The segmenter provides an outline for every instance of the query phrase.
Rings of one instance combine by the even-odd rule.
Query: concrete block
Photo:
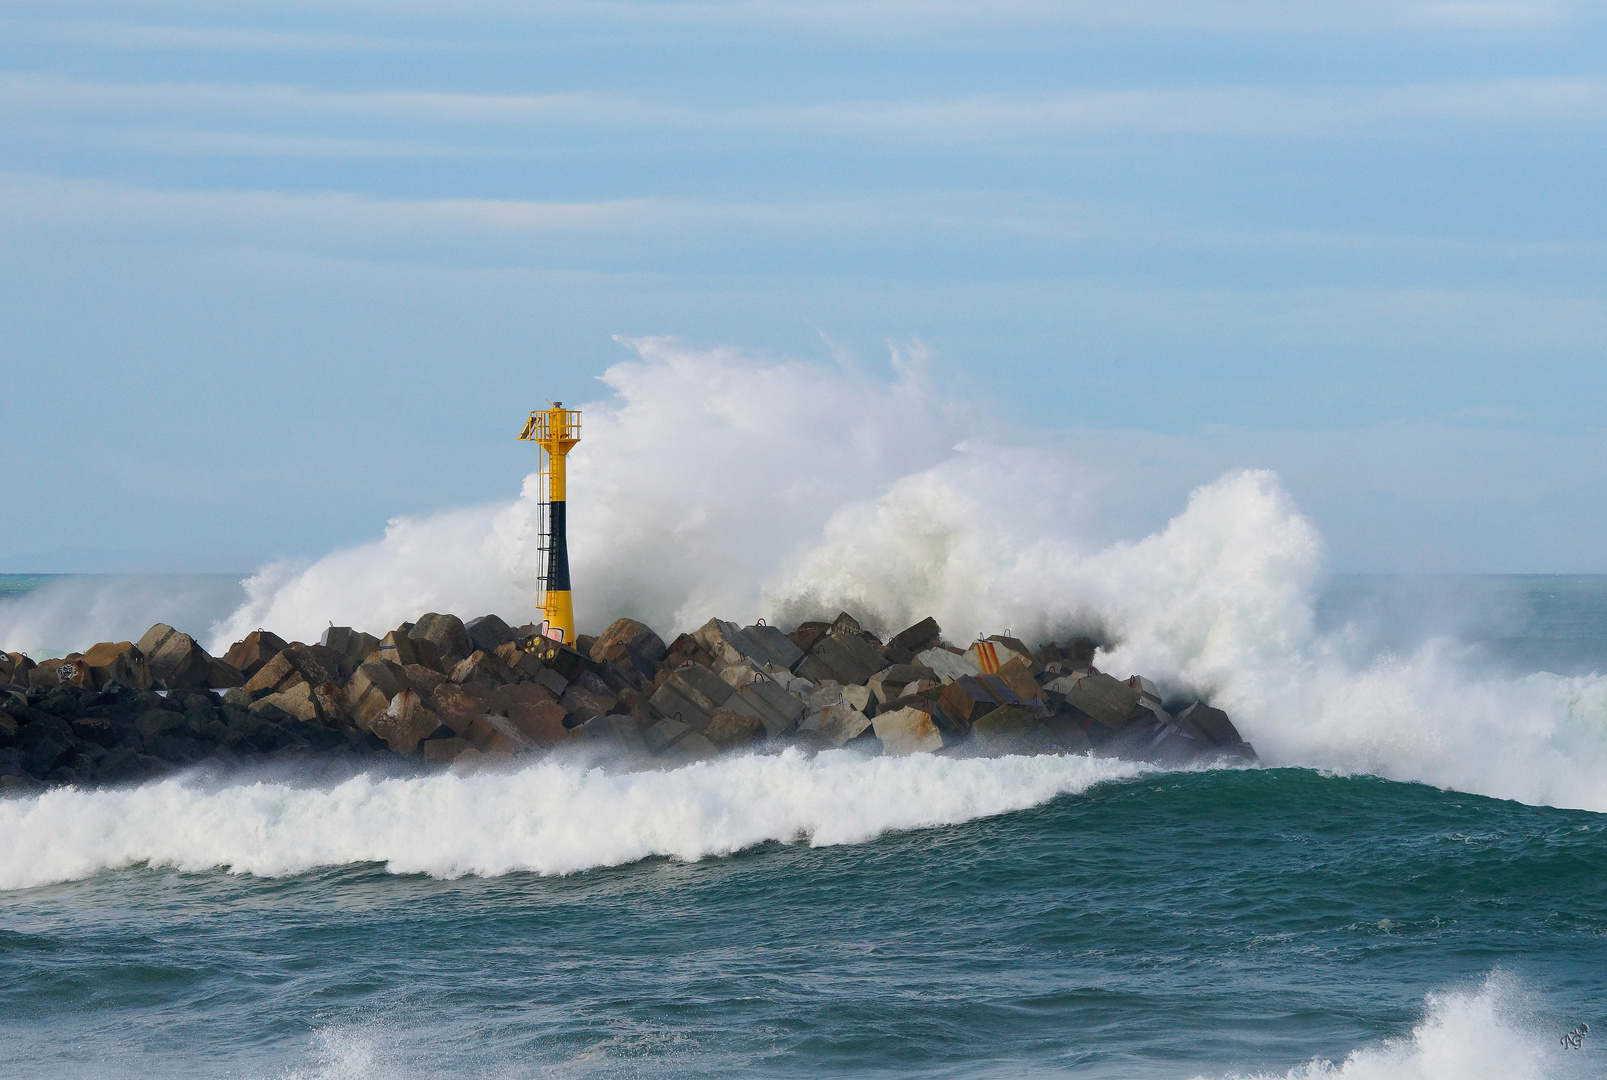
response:
[[[866,685],[879,704],[885,704],[905,695],[905,686],[923,681],[935,684],[937,680],[936,672],[927,667],[909,664],[893,664],[872,676]]]
[[[1024,704],[1041,706],[1046,704],[1047,699],[1043,688],[1034,677],[1026,661],[1017,655],[1000,667],[995,677],[1008,686],[1018,699]]]
[[[909,663],[914,656],[937,644],[941,638],[941,630],[935,619],[930,616],[895,634],[887,643],[888,657],[896,663]]]
[[[416,689],[407,688],[395,695],[384,712],[370,719],[369,731],[384,740],[392,751],[403,756],[410,756],[416,752],[419,743],[442,726],[440,717],[429,709]]]
[[[738,694],[755,709],[765,722],[769,736],[774,737],[786,734],[793,730],[807,712],[804,702],[772,681],[764,680],[748,684],[738,689]]]
[[[980,674],[980,670],[967,655],[953,652],[941,647],[933,647],[918,653],[915,658],[915,663],[933,670],[941,681],[946,684],[962,677]]]
[[[277,635],[265,630],[258,630],[252,632],[231,647],[221,659],[239,671],[246,680],[254,676],[261,667],[286,647],[287,643]]]
[[[659,754],[665,751],[677,741],[693,731],[691,725],[672,719],[665,719],[658,722],[643,732],[644,744],[649,753]]]
[[[929,712],[916,708],[903,708],[876,715],[872,723],[875,734],[882,745],[883,755],[903,756],[915,753],[935,751],[943,746],[943,738]]]
[[[676,719],[690,726],[700,727],[706,724],[712,716],[714,709],[705,710],[682,693],[668,682],[654,693],[649,700],[651,708],[656,715],[666,719]]]
[[[586,671],[581,673],[566,689],[559,702],[568,714],[584,720],[595,716],[606,715],[614,709],[618,701],[616,694],[610,689],[605,681],[592,672]]]
[[[373,659],[362,664],[345,685],[347,715],[360,730],[370,731],[369,723],[388,709],[393,698],[410,685],[403,669],[398,665],[382,659]]]
[[[944,687],[940,696],[940,702],[945,711],[968,727],[974,724],[979,718],[1001,705],[993,691],[981,681],[980,677],[968,675],[955,680]]]
[[[689,733],[670,746],[663,756],[667,766],[676,767],[712,759],[718,756],[719,750],[709,739],[699,732],[694,731]]]
[[[835,747],[839,747],[862,734],[871,726],[871,720],[847,702],[839,702],[816,712],[810,712],[799,726],[799,731],[817,735]]]
[[[646,746],[641,730],[632,718],[615,714],[595,717],[582,725],[590,742],[634,756],[647,753]]]
[[[582,671],[598,672],[600,666],[588,656],[567,645],[546,637],[534,637],[527,642],[527,651],[546,667],[555,671],[567,680],[572,680]]]
[[[1038,716],[1030,710],[1017,706],[1001,706],[978,718],[972,726],[971,738],[993,753],[1023,753],[1040,752],[1053,749],[1047,734],[1041,730]]]
[[[481,684],[456,684],[448,682],[437,687],[430,696],[432,708],[447,726],[460,735],[467,731],[473,719],[492,709],[491,692]]]
[[[405,630],[398,629],[387,633],[380,641],[377,658],[404,667],[422,663],[419,647]]]
[[[1036,665],[1029,650],[1014,639],[991,638],[976,642],[967,650],[966,657],[981,674],[996,674],[1004,664],[1019,656],[1030,667]]]
[[[831,679],[845,685],[865,684],[872,675],[889,666],[888,661],[867,642],[859,637],[840,634],[829,634],[820,639],[796,669],[797,673],[816,682],[826,679]]]
[[[463,623],[457,616],[449,614],[428,613],[420,617],[409,632],[409,636],[416,643],[428,642],[436,652],[435,662],[429,665],[440,670],[448,669],[476,651]]]
[[[873,705],[876,699],[868,686],[856,685],[849,685],[842,688],[842,701],[851,705],[868,716],[873,716]]]
[[[311,722],[321,720],[318,701],[313,692],[313,687],[298,675],[296,681],[285,689],[254,700],[249,707],[250,711],[259,715],[270,709],[280,710],[299,720]]]
[[[1065,704],[1092,718],[1110,730],[1118,731],[1125,725],[1141,696],[1140,692],[1108,675],[1096,673],[1073,680],[1063,691]],[[1055,680],[1050,687],[1065,685],[1065,681]]]
[[[81,656],[71,656],[64,658],[48,658],[28,670],[29,687],[45,687],[68,686],[83,688],[93,688],[93,675]]]
[[[803,653],[789,637],[773,626],[756,624],[743,628],[745,635],[767,654],[767,661],[790,671],[803,658]]]
[[[728,700],[734,692],[733,688],[711,670],[697,665],[692,665],[671,673],[666,683],[696,705],[700,711],[709,716]]]
[[[623,667],[629,665],[632,651],[650,665],[665,658],[669,650],[662,639],[650,628],[638,621],[627,618],[618,618],[607,627],[590,650],[590,656],[595,661]]]
[[[767,736],[767,726],[760,717],[726,708],[716,711],[702,731],[702,735],[721,750],[737,749],[759,742]]]
[[[1196,702],[1178,714],[1177,723],[1183,730],[1197,732],[1209,746],[1219,748],[1230,747],[1243,742],[1242,737],[1225,712],[1200,702]]]
[[[132,642],[124,641],[112,643],[100,643],[91,647],[82,657],[84,663],[89,669],[94,686],[100,688],[112,683],[140,690],[150,689],[152,677],[144,656]]]
[[[473,647],[470,651],[494,652],[500,646],[517,640],[515,632],[504,620],[493,614],[478,617],[465,624],[465,630]]]
[[[453,667],[449,677],[452,682],[460,684],[475,683],[491,688],[512,681],[513,675],[503,663],[494,655],[477,650]]]
[[[161,683],[170,689],[207,687],[218,672],[211,657],[190,637],[165,624],[158,623],[145,633],[137,645],[140,652],[145,658],[152,680]],[[237,680],[229,685],[240,685]]]
[[[465,738],[455,737],[428,740],[420,744],[423,756],[426,761],[437,764],[450,762],[466,749],[472,749],[472,745]]]

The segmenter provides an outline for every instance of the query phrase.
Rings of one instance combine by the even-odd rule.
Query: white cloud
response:
[[[1599,79],[1529,78],[1397,86],[1227,86],[1147,87],[1036,95],[978,95],[942,100],[844,101],[733,108],[651,102],[616,94],[585,92],[515,95],[405,91],[322,91],[282,85],[100,83],[12,73],[0,77],[0,101],[13,119],[42,129],[87,124],[128,126],[138,120],[170,131],[189,125],[205,129],[216,139],[226,127],[245,137],[255,125],[294,126],[297,130],[272,132],[284,153],[329,152],[294,140],[330,136],[329,132],[303,130],[313,124],[358,121],[437,125],[431,134],[412,128],[406,141],[417,147],[462,142],[467,124],[479,139],[528,134],[531,129],[561,131],[589,137],[604,131],[647,130],[745,138],[766,133],[860,139],[893,139],[933,145],[1027,142],[1040,149],[1056,138],[1384,136],[1423,124],[1554,123],[1595,124],[1607,117],[1607,81]]]

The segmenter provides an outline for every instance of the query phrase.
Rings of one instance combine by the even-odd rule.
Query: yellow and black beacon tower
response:
[[[563,409],[562,402],[550,402],[550,408],[533,412],[518,439],[537,443],[543,452],[540,474],[546,513],[542,514],[540,600],[543,613],[543,636],[571,645],[576,641],[566,533],[566,456],[580,439],[580,411]]]

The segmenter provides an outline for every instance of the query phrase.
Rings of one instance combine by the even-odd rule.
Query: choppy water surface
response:
[[[1545,697],[1511,742],[1480,747],[1408,710],[1365,744],[1383,765],[1406,774],[1444,759],[1478,763],[1474,784],[1518,777],[1536,793],[1553,761],[1569,765],[1572,809],[1307,766],[1170,773],[1087,759],[860,759],[848,754],[733,759],[671,773],[613,774],[558,760],[510,773],[315,780],[194,777],[115,792],[62,792],[0,802],[0,1074],[37,1077],[924,1076],[1506,1078],[1607,1076],[1607,815],[1593,811],[1605,729],[1589,652],[1606,622],[1598,578],[1571,588],[1506,578],[1520,615],[1471,616],[1452,640],[1466,658],[1452,699],[1479,702],[1479,672],[1499,670],[1499,703]],[[1402,590],[1365,580],[1325,599],[1323,633],[1367,622],[1422,642],[1394,611]],[[1415,685],[1389,665],[1362,672],[1375,688]],[[1588,1023],[1578,1050],[1561,1042]]]

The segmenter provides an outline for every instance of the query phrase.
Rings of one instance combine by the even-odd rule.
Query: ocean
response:
[[[1053,1077],[1172,1078],[1328,1077],[1442,1080],[1607,1076],[1607,712],[1598,672],[1607,671],[1607,578],[1599,577],[1333,577],[1314,606],[1314,638],[1365,660],[1334,667],[1314,645],[1241,724],[1266,760],[1262,766],[1175,771],[1079,757],[964,760],[785,754],[736,757],[667,772],[624,773],[561,757],[504,772],[335,776],[197,774],[115,791],[62,790],[0,802],[0,1075],[24,1077]],[[0,628],[15,631],[34,584],[0,603]],[[221,605],[239,585],[213,581]]]

